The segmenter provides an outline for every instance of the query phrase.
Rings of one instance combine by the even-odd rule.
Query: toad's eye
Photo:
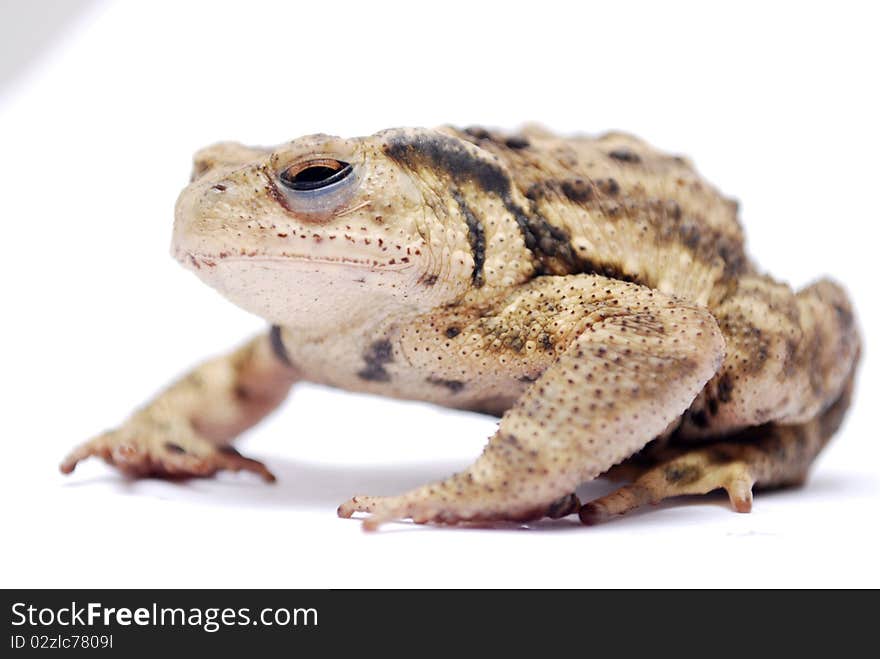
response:
[[[316,158],[311,160],[290,165],[277,174],[278,188],[283,194],[285,207],[290,211],[310,218],[315,221],[324,221],[351,202],[357,189],[358,175],[357,169],[347,162],[329,158]]]
[[[336,160],[319,160],[288,168],[279,175],[280,182],[288,189],[295,192],[309,192],[331,187],[343,181],[352,174],[352,166],[348,163]]]

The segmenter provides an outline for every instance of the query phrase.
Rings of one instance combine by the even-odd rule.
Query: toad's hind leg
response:
[[[739,512],[750,512],[752,504],[752,487],[778,487],[803,484],[809,466],[840,425],[850,402],[853,379],[852,375],[838,400],[822,414],[803,424],[789,426],[773,424],[757,427],[719,443],[692,449],[671,449],[672,454],[646,470],[631,483],[601,498],[586,504],[580,510],[580,518],[586,524],[594,524],[625,513],[647,503],[657,503],[667,498],[683,495],[705,494],[718,489],[726,490],[734,509]]]

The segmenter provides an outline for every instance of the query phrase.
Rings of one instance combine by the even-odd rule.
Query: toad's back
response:
[[[725,197],[699,176],[689,161],[680,156],[669,155],[626,133],[608,133],[597,138],[581,137],[562,139],[540,129],[526,129],[519,135],[500,136],[481,128],[470,128],[454,133],[500,158],[529,205],[526,211],[538,238],[534,250],[546,273],[563,274],[594,272],[634,282],[705,305],[714,306],[734,290],[739,278],[751,270],[744,251],[744,233],[737,217],[738,202]]]

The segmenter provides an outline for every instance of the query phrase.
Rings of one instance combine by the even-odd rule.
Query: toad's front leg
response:
[[[98,456],[131,476],[209,476],[221,470],[255,472],[269,482],[275,478],[262,463],[242,456],[227,443],[265,416],[283,400],[295,379],[296,370],[276,347],[278,343],[272,332],[255,338],[231,353],[206,362],[170,386],[145,407],[137,411],[120,427],[104,433],[72,451],[60,466],[63,473],[71,473],[80,461],[90,456]]]
[[[348,517],[357,512],[371,513],[364,523],[370,529],[385,521],[409,517],[418,522],[449,523],[496,520],[528,520],[575,510],[568,495],[581,483],[595,477],[642,448],[681,415],[718,368],[724,355],[724,341],[713,317],[705,309],[693,307],[646,288],[592,276],[593,286],[582,294],[583,327],[568,347],[503,417],[498,430],[474,465],[442,482],[430,484],[396,497],[355,497],[338,508],[340,516]]]

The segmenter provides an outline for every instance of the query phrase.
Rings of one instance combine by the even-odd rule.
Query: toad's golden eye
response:
[[[327,159],[313,161],[290,167],[279,174],[279,180],[285,188],[295,192],[309,192],[330,187],[340,183],[350,176],[353,170],[350,164],[342,161]]]

